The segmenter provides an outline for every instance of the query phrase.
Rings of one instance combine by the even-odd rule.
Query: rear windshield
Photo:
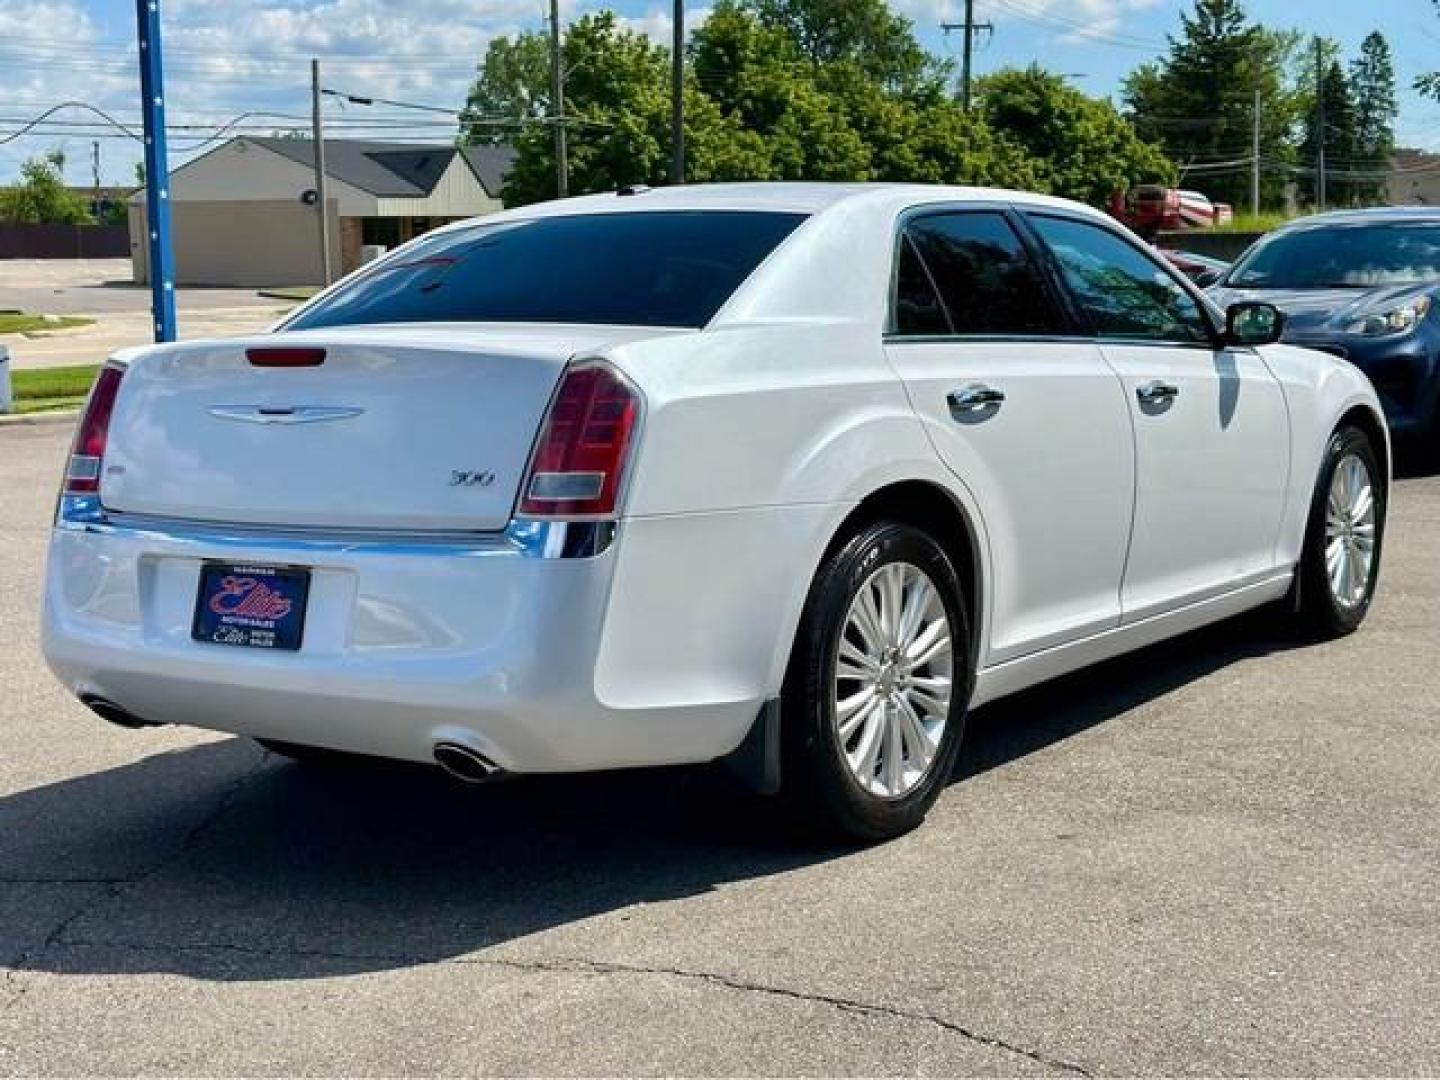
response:
[[[384,323],[469,322],[538,322],[699,328],[707,324],[759,264],[806,219],[802,214],[729,211],[657,211],[550,217],[481,225],[421,238],[394,258],[361,275],[284,326],[288,330]]]

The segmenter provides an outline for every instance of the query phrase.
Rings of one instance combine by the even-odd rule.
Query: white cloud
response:
[[[320,57],[324,84],[359,95],[459,108],[487,45],[495,36],[543,28],[544,0],[321,0],[162,0],[172,160],[184,160],[202,132],[186,125],[215,125],[244,111],[263,110],[284,115],[249,122],[279,126],[300,123],[309,110],[309,57]],[[130,24],[122,20],[105,39],[80,0],[0,0],[0,66],[6,80],[0,113],[6,120],[33,115],[64,100],[84,100],[138,125],[138,77]],[[70,144],[70,182],[89,182],[89,116],[69,111],[55,118],[77,126],[54,126],[0,147],[0,179],[15,172],[21,159],[58,145]],[[104,139],[106,181],[128,181],[140,152],[137,143]],[[326,104],[339,132],[380,135],[382,129],[357,127],[359,121],[380,117],[381,110],[346,106],[332,99]],[[439,116],[409,112],[410,129],[384,128],[386,134],[447,140],[455,133]],[[561,9],[573,15],[574,0],[566,0]],[[0,126],[0,137],[16,125]]]
[[[309,57],[321,57],[325,84],[355,94],[459,107],[489,40],[497,36],[545,28],[546,0],[162,0],[173,159],[183,161],[203,130],[250,109],[285,114],[251,122],[276,127],[303,123],[308,111]],[[138,125],[137,79],[132,28],[128,18],[115,17],[103,28],[96,23],[97,0],[0,0],[0,70],[6,73],[0,117],[30,116],[64,100],[86,100]],[[1026,30],[1055,43],[1124,33],[1126,15],[1155,5],[1161,0],[976,0],[979,18],[1020,26],[1018,12],[1024,11]],[[0,147],[0,180],[13,174],[22,158],[60,144],[71,149],[71,181],[88,181],[89,127],[55,127]],[[666,0],[613,0],[625,23],[666,44],[670,40],[671,4]],[[960,18],[961,0],[890,0],[892,6],[931,33],[938,22]],[[105,139],[105,179],[118,182],[130,178],[139,147],[128,141]],[[366,134],[359,122],[382,112],[328,102],[337,133]],[[454,131],[422,113],[407,113],[414,125],[389,131],[446,140]],[[563,18],[610,6],[611,0],[561,0]],[[696,0],[686,19],[692,31],[709,15],[711,0]],[[70,112],[62,118],[83,125],[91,118]]]
[[[652,5],[640,15],[621,17],[619,21],[628,28],[642,32],[655,41],[668,46],[673,38],[673,7]],[[714,8],[709,6],[695,7],[688,4],[685,19],[687,34],[691,34],[707,21]]]

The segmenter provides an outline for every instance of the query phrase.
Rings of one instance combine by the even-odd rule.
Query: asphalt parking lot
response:
[[[35,643],[43,549],[67,428],[0,427],[0,1074],[782,1073],[787,1074],[1433,1074],[1440,1070],[1440,476],[1403,479],[1396,488],[1382,593],[1367,628],[1342,643],[1301,647],[1270,617],[1231,622],[976,713],[957,779],[922,830],[896,843],[860,852],[803,847],[777,834],[759,809],[725,796],[694,771],[544,781],[469,791],[425,770],[379,767],[328,775],[281,762],[245,741],[176,730],[130,733],[108,728],[66,697],[46,673]]]
[[[0,311],[13,310],[39,314],[103,316],[121,314],[148,316],[152,297],[148,287],[133,284],[133,271],[130,259],[82,259],[50,260],[0,259]],[[260,297],[254,289],[209,288],[183,288],[177,291],[177,308],[183,313],[202,313],[210,310],[255,307],[266,309],[276,307],[275,300]]]

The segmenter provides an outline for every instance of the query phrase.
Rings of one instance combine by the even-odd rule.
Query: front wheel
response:
[[[827,558],[812,585],[787,677],[782,710],[782,773],[785,796],[795,809],[826,832],[862,842],[899,836],[920,824],[946,784],[958,753],[972,684],[970,633],[958,577],[945,551],[927,534],[903,523],[880,522],[863,529]]]
[[[1357,630],[1368,614],[1378,578],[1387,506],[1384,476],[1369,437],[1358,428],[1346,427],[1337,431],[1328,442],[1318,480],[1300,566],[1300,617],[1307,628],[1319,638],[1335,638]]]

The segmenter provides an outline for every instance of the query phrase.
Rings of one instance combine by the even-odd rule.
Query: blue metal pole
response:
[[[136,0],[145,148],[146,195],[149,265],[155,342],[169,342],[177,339],[174,260],[172,243],[164,95],[163,62],[159,0]]]

